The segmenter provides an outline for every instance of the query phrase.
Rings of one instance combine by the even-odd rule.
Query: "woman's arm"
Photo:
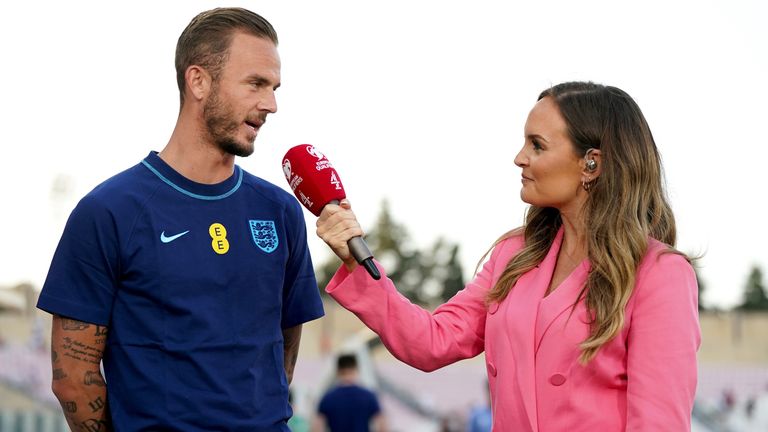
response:
[[[688,262],[680,255],[668,253],[648,257],[648,263],[638,272],[633,310],[630,318],[628,338],[627,430],[640,431],[672,430],[677,431],[690,431],[691,416],[697,381],[697,352],[701,338],[698,316],[698,291],[694,271]]]
[[[487,313],[484,301],[484,294],[487,290],[485,275],[478,275],[473,282],[432,313],[413,303],[399,293],[383,268],[379,267],[382,279],[375,282],[361,266],[350,273],[342,266],[326,288],[327,292],[341,305],[352,312],[381,338],[383,343],[396,358],[420,370],[431,371],[460,360],[473,357],[484,351],[485,322]]]
[[[465,288],[432,313],[412,303],[399,293],[393,283],[386,276],[385,270],[379,267],[383,279],[377,281],[372,279],[363,268],[357,267],[346,245],[349,238],[363,233],[347,201],[343,200],[340,206],[326,205],[317,223],[317,233],[334,251],[344,263],[325,289],[341,305],[354,313],[370,328],[380,336],[384,344],[392,354],[402,361],[421,370],[430,371],[462,359],[474,357],[484,350],[485,323],[487,312],[485,297],[493,281],[494,267],[504,243],[496,247],[480,272]]]

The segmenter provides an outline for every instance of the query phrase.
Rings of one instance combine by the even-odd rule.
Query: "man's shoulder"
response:
[[[138,163],[113,175],[100,183],[89,192],[89,195],[125,194],[134,191],[142,186],[143,180],[152,178],[150,171],[143,167],[141,163]]]
[[[350,384],[339,384],[335,385],[327,390],[325,394],[326,397],[333,397],[340,394],[357,394],[361,393],[375,395],[375,393],[369,389],[361,385],[357,384]]]
[[[150,178],[147,170],[143,168],[139,163],[116,174],[103,181],[92,189],[80,200],[79,207],[86,207],[92,209],[100,209],[104,210],[115,209],[124,210],[124,206],[127,202],[126,197],[141,195],[143,190],[148,193],[148,184],[146,180]]]
[[[357,393],[362,399],[362,397],[366,397],[372,399],[377,399],[376,393],[372,390],[361,385],[353,385],[351,387],[355,393]]]
[[[243,169],[243,185],[264,198],[284,208],[295,208],[299,207],[298,202],[293,195],[284,189],[271,182],[253,174]]]

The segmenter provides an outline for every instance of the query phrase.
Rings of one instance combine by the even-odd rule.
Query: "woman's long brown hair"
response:
[[[589,148],[601,149],[601,174],[591,187],[583,210],[591,269],[585,286],[573,305],[583,297],[591,320],[589,337],[581,343],[580,362],[585,363],[594,358],[600,347],[618,334],[624,325],[624,311],[634,287],[637,268],[648,247],[648,238],[652,237],[672,247],[676,240],[675,219],[666,198],[660,158],[649,127],[639,107],[629,95],[618,88],[586,82],[570,82],[557,85],[540,93],[539,100],[548,96],[555,101],[565,121],[576,154],[583,157]],[[502,236],[496,243],[515,235],[524,235],[524,248],[510,260],[498,281],[488,294],[487,302],[501,302],[513,288],[518,279],[541,262],[550,248],[562,222],[558,209],[531,206],[527,211],[525,225]]]

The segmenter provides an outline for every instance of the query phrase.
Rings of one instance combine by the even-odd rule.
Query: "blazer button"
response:
[[[499,307],[499,303],[498,302],[494,302],[489,306],[488,311],[489,314],[494,314],[498,311]]]
[[[566,377],[564,375],[560,374],[555,374],[551,376],[549,380],[551,384],[555,386],[559,386],[563,385],[566,381]]]
[[[489,362],[488,363],[488,371],[491,376],[496,377],[497,373],[497,371],[493,363]]]

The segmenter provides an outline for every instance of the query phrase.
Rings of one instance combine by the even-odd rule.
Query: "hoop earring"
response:
[[[585,191],[589,192],[592,187],[593,184],[590,178],[588,176],[585,181],[585,179],[582,179],[582,183],[581,181],[582,186]]]

